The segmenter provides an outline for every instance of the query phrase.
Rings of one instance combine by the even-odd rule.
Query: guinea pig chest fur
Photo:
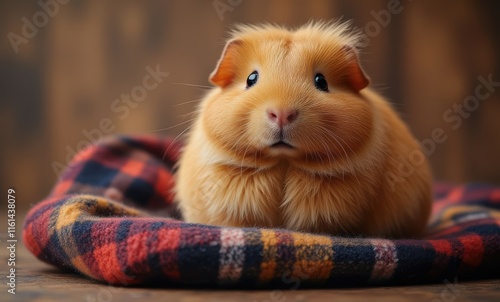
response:
[[[198,113],[179,162],[175,197],[186,222],[224,226],[282,228],[300,231],[352,236],[373,236],[397,238],[421,236],[424,231],[432,203],[431,175],[427,161],[414,137],[386,100],[368,87],[369,80],[360,65],[356,48],[359,38],[346,23],[311,23],[294,30],[269,25],[257,26],[240,26],[232,34],[210,79],[215,86],[201,102]],[[412,173],[400,174],[400,164],[416,154],[422,159],[412,167]]]

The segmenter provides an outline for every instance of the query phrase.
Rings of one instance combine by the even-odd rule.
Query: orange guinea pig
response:
[[[356,48],[359,38],[346,23],[311,23],[294,30],[271,25],[255,26],[240,26],[235,30],[210,78],[215,86],[201,102],[198,114],[179,162],[176,189],[176,198],[185,221],[220,226],[286,228],[291,230],[349,236],[414,237],[423,235],[432,204],[431,175],[427,161],[415,139],[387,101],[368,87],[370,81],[360,66]],[[402,174],[401,164],[407,162],[418,162]]]

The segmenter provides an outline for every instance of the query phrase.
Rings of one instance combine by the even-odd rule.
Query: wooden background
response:
[[[52,163],[66,164],[66,157],[88,140],[82,132],[98,129],[100,120],[108,117],[116,128],[111,133],[156,133],[166,135],[178,135],[187,127],[188,113],[192,111],[204,89],[183,84],[208,85],[208,75],[214,67],[222,48],[230,24],[269,22],[296,26],[310,20],[339,18],[350,19],[369,35],[369,43],[363,50],[362,60],[374,87],[389,98],[420,140],[429,139],[434,128],[443,128],[448,138],[444,143],[438,144],[430,157],[436,179],[458,182],[477,181],[500,184],[500,92],[495,91],[455,129],[442,118],[445,112],[474,93],[480,76],[500,81],[500,1],[432,0],[400,0],[400,13],[390,15],[390,20],[377,21],[377,15],[395,0],[351,1],[220,0],[176,1],[73,0],[59,7],[58,12],[31,38],[15,52],[8,38],[10,32],[20,35],[24,17],[30,20],[42,9],[35,1],[0,1],[0,101],[1,157],[0,188],[14,187],[17,191],[18,207],[26,208],[46,195],[57,178]],[[145,67],[158,65],[170,75],[123,119],[112,108],[112,102],[141,83],[147,72]],[[228,9],[218,14],[214,4]],[[154,130],[169,128],[158,133]]]

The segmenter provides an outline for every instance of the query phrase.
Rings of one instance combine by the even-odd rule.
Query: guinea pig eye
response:
[[[324,76],[320,73],[319,73],[315,75],[314,79],[314,83],[316,88],[322,91],[328,92],[328,84]]]
[[[248,88],[256,84],[258,79],[258,72],[256,71],[254,71],[248,76],[247,81],[247,87],[245,88]]]

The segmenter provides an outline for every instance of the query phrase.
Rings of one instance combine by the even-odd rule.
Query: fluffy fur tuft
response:
[[[230,36],[229,40],[238,39],[244,39],[247,37],[251,39],[257,35],[260,35],[263,40],[267,37],[273,38],[280,35],[287,36],[294,33],[296,36],[313,34],[313,38],[328,39],[335,39],[339,44],[348,45],[352,47],[358,47],[362,39],[362,32],[353,28],[351,21],[345,21],[339,20],[337,21],[321,21],[317,22],[311,21],[299,27],[290,29],[276,24],[259,24],[261,25],[237,24],[230,32]]]
[[[273,25],[252,26],[240,25],[234,30],[210,79],[216,86],[204,99],[181,159],[177,179],[177,198],[185,220],[189,222],[242,227],[280,227],[303,231],[336,234],[393,237],[419,236],[424,230],[431,206],[431,176],[427,162],[410,132],[387,102],[379,95],[367,87],[369,80],[360,65],[356,48],[360,35],[351,30],[349,23],[310,23],[293,30]],[[415,153],[423,158],[410,175],[401,175],[400,165]],[[285,125],[277,124],[269,112],[294,112],[294,119]],[[327,81],[327,91],[319,89],[314,81],[319,74]],[[247,78],[257,71],[258,79],[253,86],[247,88]],[[285,142],[289,147],[275,147],[277,141]]]

